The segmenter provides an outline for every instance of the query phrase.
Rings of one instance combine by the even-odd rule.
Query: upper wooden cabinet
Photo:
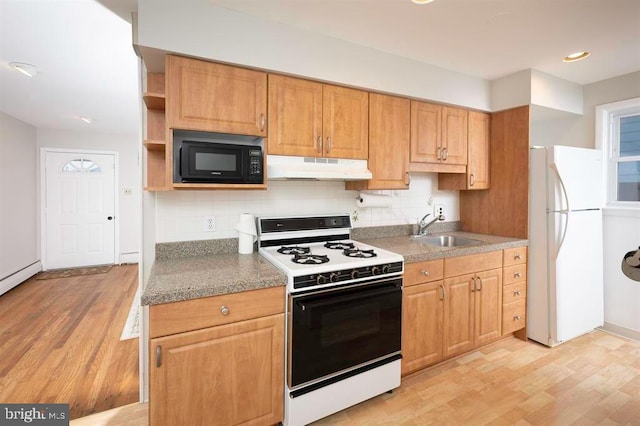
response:
[[[372,189],[407,189],[409,185],[408,163],[409,159],[410,127],[410,103],[409,99],[372,93],[369,96],[369,155],[368,166],[374,177],[370,181],[346,182],[346,188],[355,190]]]
[[[468,111],[468,162],[466,174],[448,173],[443,173],[439,174],[438,188],[449,190],[473,190],[488,189],[490,186],[490,114]]]
[[[342,87],[318,83],[306,80],[269,74],[269,133],[268,154],[335,158],[368,159],[368,92]]]
[[[411,130],[410,171],[437,172],[465,173],[467,161],[467,111],[463,109],[448,107],[417,101],[411,101]]]
[[[267,73],[171,55],[167,55],[166,63],[167,83],[167,124],[170,129],[182,129],[262,136],[267,136]]]

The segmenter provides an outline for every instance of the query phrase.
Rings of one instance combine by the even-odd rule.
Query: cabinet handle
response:
[[[522,293],[518,290],[519,291],[514,291],[514,296],[520,296],[521,294]]]
[[[516,254],[515,256],[514,254],[514,260],[519,260],[521,259],[521,255],[520,254]]]
[[[326,153],[328,154],[330,151],[332,147],[331,139],[332,138],[328,137],[326,139]]]
[[[469,181],[470,181],[469,185],[472,187],[475,183],[475,178],[474,174],[470,174]]]
[[[162,350],[160,345],[158,345],[156,349],[156,367],[159,368],[161,367],[162,357]]]
[[[516,272],[515,274],[514,272],[514,278],[519,278],[521,277],[521,273],[520,272]]]
[[[263,131],[265,130],[266,120],[266,118],[264,113],[261,113],[260,118],[260,130]]]
[[[220,311],[222,315],[228,315],[230,311],[228,307],[223,305],[223,306],[220,307]]]
[[[448,157],[448,148],[446,147],[442,149],[443,155],[443,161],[447,161]]]
[[[521,320],[521,316],[517,315],[513,317],[514,321],[519,321]]]
[[[436,153],[437,159],[438,160],[442,160],[442,154],[441,156],[442,149],[441,147],[437,147]]]
[[[424,276],[428,277],[430,275],[428,271],[426,270],[421,270],[421,274]]]
[[[444,286],[445,285],[440,284],[439,286],[441,290],[441,295],[440,300],[443,301],[445,300],[446,296],[446,290]]]
[[[410,185],[411,179],[409,172],[407,171],[405,175],[405,185]]]
[[[315,146],[317,152],[320,153],[321,153],[322,149],[321,147],[322,145],[322,138],[323,137],[319,136],[315,139],[314,147]]]
[[[473,277],[473,286],[471,290],[471,292],[475,292],[477,288],[477,286],[476,277]]]
[[[479,277],[477,277],[477,279],[479,283],[480,284],[478,289],[477,290],[477,291],[481,291],[482,289],[482,279]]]

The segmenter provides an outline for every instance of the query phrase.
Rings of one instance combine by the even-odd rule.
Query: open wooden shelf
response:
[[[150,92],[145,92],[143,95],[143,99],[148,110],[156,110],[165,111],[165,97],[164,93]]]
[[[160,151],[164,152],[166,148],[166,141],[162,140],[158,140],[146,139],[143,143],[147,150],[150,151]]]

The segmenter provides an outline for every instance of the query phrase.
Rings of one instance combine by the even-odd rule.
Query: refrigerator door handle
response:
[[[570,215],[570,211],[565,211],[567,212],[560,212],[560,214],[565,214],[566,216],[566,221],[562,235],[555,257],[557,259],[562,248],[567,233]]]
[[[569,200],[565,185],[563,180],[555,163],[551,163],[549,166],[555,173],[557,177],[561,187],[566,203],[566,210],[570,212]],[[564,209],[558,209],[562,211]]]

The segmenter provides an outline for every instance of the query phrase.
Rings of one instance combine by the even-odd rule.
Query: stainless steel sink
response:
[[[464,246],[477,245],[482,243],[482,241],[473,239],[455,236],[447,235],[442,235],[438,236],[430,235],[422,236],[424,235],[413,235],[412,239],[417,242],[438,247],[457,247]]]

